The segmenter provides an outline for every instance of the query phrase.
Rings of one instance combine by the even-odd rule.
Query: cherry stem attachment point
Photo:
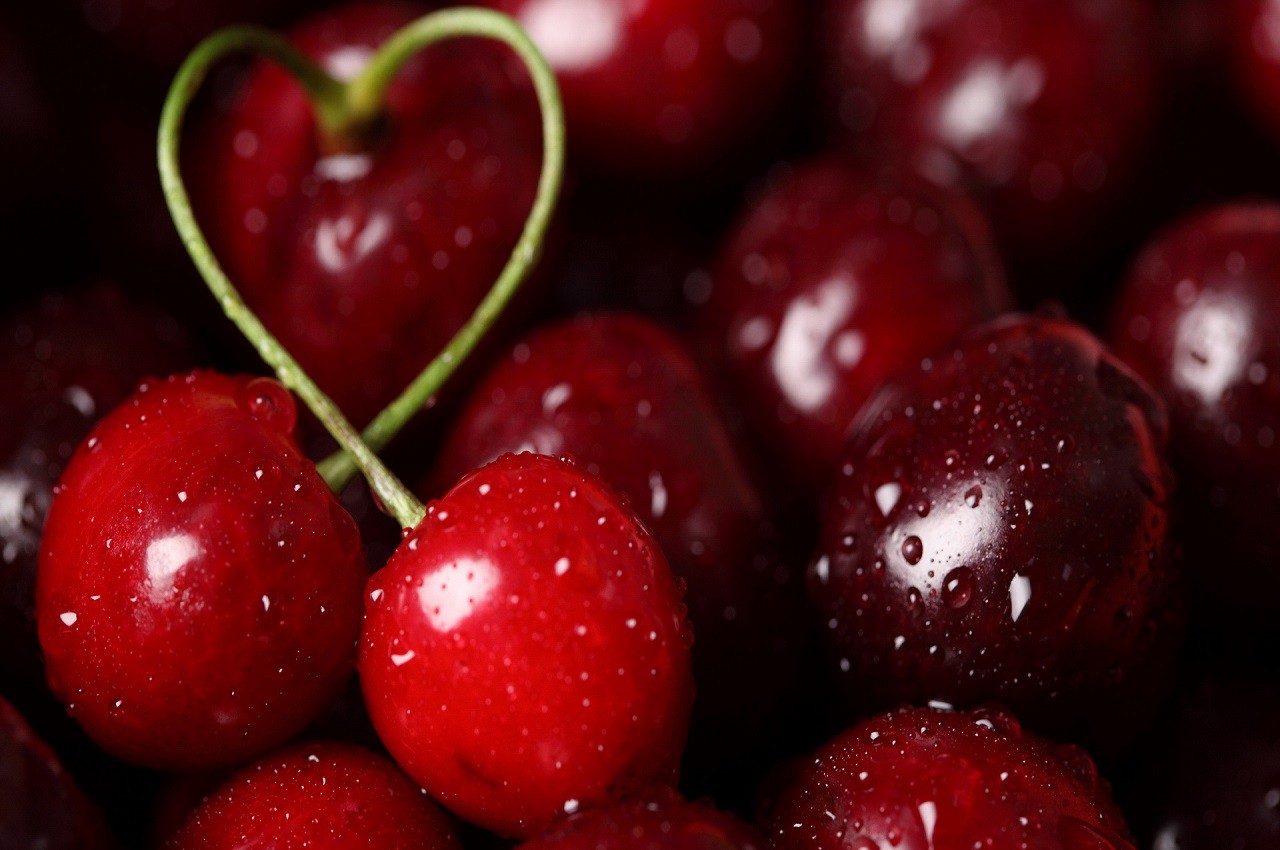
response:
[[[179,68],[163,106],[157,141],[158,162],[162,187],[171,216],[193,262],[224,311],[286,386],[301,398],[343,449],[317,467],[333,489],[340,490],[359,472],[363,472],[372,490],[404,528],[414,528],[426,514],[422,504],[375,454],[442,385],[488,330],[535,263],[560,190],[564,160],[564,123],[558,88],[551,68],[513,19],[491,10],[463,8],[429,14],[408,25],[383,44],[357,79],[345,84],[334,79],[276,33],[254,27],[231,27],[214,33],[198,45]],[[447,347],[369,427],[366,441],[247,306],[214,255],[195,218],[181,174],[179,150],[184,115],[212,66],[228,54],[249,51],[264,55],[291,71],[310,96],[322,131],[340,137],[376,118],[389,83],[401,66],[419,50],[442,39],[468,36],[488,37],[507,43],[527,65],[543,112],[544,156],[537,198],[518,244],[494,287]]]

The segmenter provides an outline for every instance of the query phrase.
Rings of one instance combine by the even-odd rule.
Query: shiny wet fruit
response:
[[[832,665],[852,706],[882,706],[935,699],[966,707],[996,700],[1017,709],[1029,722],[1095,742],[1118,743],[1157,699],[1179,633],[1180,591],[1168,536],[1171,478],[1163,457],[1166,429],[1163,408],[1144,383],[1084,329],[1064,320],[1011,316],[980,328],[883,388],[861,411],[825,505],[820,542],[810,566],[808,586],[830,644]]]
[[[1126,826],[1090,756],[1074,745],[1052,743],[1023,730],[1012,714],[997,707],[965,712],[908,707],[875,717],[835,737],[796,771],[768,818],[777,850],[875,850],[888,847],[905,850],[1132,850]]]
[[[239,850],[253,846],[281,850],[459,850],[460,845],[450,818],[386,758],[354,745],[329,742],[300,743],[271,754],[237,772],[225,784],[210,793],[165,846],[167,850]]]
[[[701,338],[727,371],[734,398],[748,415],[755,431],[777,449],[785,477],[817,495],[835,473],[846,430],[859,408],[881,383],[976,323],[992,318],[1009,304],[1002,269],[982,214],[963,199],[903,174],[859,172],[822,160],[784,172],[737,225],[717,261],[711,298],[702,313]]]
[[[467,820],[503,835],[528,837],[562,816],[618,795],[675,781],[693,697],[689,647],[692,639],[678,587],[656,542],[638,519],[604,483],[570,463],[541,455],[508,455],[462,478],[429,512],[369,583],[359,669],[369,713],[382,740],[398,763],[432,795]]]
[[[36,590],[38,627],[50,686],[89,735],[107,751],[134,764],[173,769],[229,764],[253,757],[299,733],[335,694],[353,670],[365,568],[355,525],[292,440],[296,411],[291,395],[274,380],[195,372],[146,383],[95,427],[73,457],[58,486],[44,532]]]

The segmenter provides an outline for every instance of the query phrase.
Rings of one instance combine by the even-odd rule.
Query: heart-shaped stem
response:
[[[190,256],[223,309],[277,375],[311,409],[344,451],[319,467],[330,485],[340,489],[358,469],[364,473],[372,490],[403,527],[414,528],[426,513],[422,504],[384,464],[347,419],[251,311],[221,267],[196,221],[180,171],[179,146],[185,112],[214,63],[232,53],[251,51],[265,55],[293,73],[311,97],[322,131],[342,137],[376,117],[386,88],[396,72],[415,52],[437,41],[457,37],[489,37],[511,46],[528,68],[542,110],[544,133],[543,167],[536,200],[523,233],[505,269],[476,312],[444,350],[370,428],[376,446],[381,447],[442,384],[498,317],[536,260],[558,196],[564,165],[564,124],[559,92],[553,72],[532,42],[511,18],[488,9],[460,8],[429,14],[406,26],[382,46],[359,77],[347,84],[334,80],[279,35],[255,27],[231,27],[211,35],[196,47],[177,72],[162,110],[157,146],[161,183],[172,218]]]

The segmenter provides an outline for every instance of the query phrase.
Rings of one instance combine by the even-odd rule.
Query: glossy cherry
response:
[[[734,816],[703,802],[688,802],[671,789],[656,789],[641,796],[592,808],[568,817],[546,832],[520,845],[520,850],[710,850],[762,850],[769,845],[760,834]]]
[[[1083,328],[1063,320],[1011,316],[977,329],[881,390],[860,413],[823,512],[821,538],[809,570],[809,593],[819,609],[842,683],[854,704],[887,705],[937,699],[962,706],[994,701],[1009,704],[1037,725],[1096,741],[1124,737],[1137,711],[1153,704],[1177,631],[1176,584],[1168,538],[1170,476],[1162,454],[1166,438],[1163,408],[1144,383]]]
[[[614,796],[675,780],[693,696],[689,651],[691,636],[677,586],[658,546],[637,517],[602,482],[568,462],[525,453],[506,456],[466,476],[428,509],[428,514],[369,583],[359,669],[370,717],[393,758],[427,791],[467,820],[504,835],[527,836],[547,827],[555,818]]]
[[[173,320],[152,308],[133,303],[112,285],[99,284],[73,294],[50,296],[0,322],[0,392],[9,413],[0,417],[0,646],[0,690],[29,712],[44,709],[44,677],[36,634],[34,590],[41,534],[54,487],[72,453],[96,421],[132,392],[138,381],[147,375],[166,374],[192,365],[191,343]]]
[[[684,178],[706,183],[707,175],[740,150],[743,137],[758,138],[785,93],[796,65],[804,15],[803,6],[786,0],[659,0],[633,4],[623,0],[485,0],[485,4],[510,14],[520,22],[547,57],[562,87],[573,155],[614,176],[628,178]]]
[[[1022,730],[1014,715],[995,707],[965,712],[910,708],[879,715],[850,729],[828,742],[794,775],[768,820],[777,850],[870,850],[889,847],[903,850],[1132,850],[1126,827],[1089,755],[1075,745],[1055,745]]]
[[[540,140],[534,99],[514,56],[494,46],[469,40],[432,47],[406,65],[390,85],[382,129],[352,147],[322,136],[300,84],[273,63],[260,65],[229,105],[208,120],[188,162],[197,214],[221,260],[247,302],[312,377],[358,425],[367,420],[406,386],[464,323],[498,275],[521,230],[533,198],[540,165]],[[363,4],[323,13],[293,31],[292,40],[302,51],[341,80],[355,76],[376,46],[423,10],[394,4]]]
[[[45,743],[39,739],[11,704],[0,698],[0,846],[10,850],[109,850],[113,844],[97,811],[81,792]]]
[[[355,525],[293,442],[294,401],[274,380],[196,372],[145,384],[98,425],[72,458],[48,513],[36,590],[39,634],[51,687],[90,736],[105,749],[130,762],[167,769],[232,764],[258,754],[298,733],[333,697],[353,669],[360,614],[360,589],[367,576]]]
[[[555,456],[569,454],[591,473],[609,482],[653,532],[676,575],[688,584],[687,603],[698,634],[693,656],[698,687],[692,743],[717,740],[715,759],[733,758],[774,737],[779,710],[798,689],[798,644],[803,633],[798,575],[780,554],[777,534],[757,485],[736,452],[694,362],[675,338],[645,319],[624,314],[588,315],[551,325],[518,342],[475,388],[444,444],[434,489],[506,453],[528,451]]]
[[[1138,258],[1126,280],[1117,305],[1111,338],[1117,352],[1163,396],[1170,414],[1177,470],[1181,479],[1182,527],[1188,548],[1188,572],[1202,587],[1197,599],[1210,598],[1239,625],[1266,626],[1270,614],[1280,610],[1280,532],[1273,518],[1280,512],[1280,245],[1280,206],[1260,203],[1219,207],[1188,218],[1153,239]],[[1239,618],[1241,611],[1263,616]]]
[[[760,434],[777,450],[788,477],[817,493],[832,476],[848,425],[871,392],[898,369],[908,367],[968,327],[995,315],[1009,304],[1002,271],[981,213],[963,201],[915,179],[890,173],[860,173],[827,161],[782,172],[768,192],[751,206],[730,237],[717,262],[712,295],[704,311],[703,329],[709,346],[722,358],[737,399]]]
[[[461,850],[449,817],[388,760],[357,746],[330,742],[301,743],[268,755],[237,773],[206,798],[165,846],[170,850],[237,850],[248,847],[266,847],[282,850]]]
[[[926,0],[829,0],[826,27],[828,78],[838,121],[846,131],[871,138],[874,144],[905,156],[934,179],[972,188],[986,199],[1003,238],[1020,254],[1073,245],[1130,175],[1153,117],[1155,102],[1154,16],[1147,0],[1098,3],[1085,0],[965,0],[943,3]]]

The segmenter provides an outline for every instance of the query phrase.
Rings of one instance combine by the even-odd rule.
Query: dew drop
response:
[[[980,505],[983,494],[982,490],[980,486],[975,485],[968,490],[964,496],[964,500],[967,506],[974,509]]]
[[[923,555],[923,546],[919,537],[913,535],[908,537],[903,541],[901,550],[903,558],[910,564],[914,565],[919,563]]]
[[[971,600],[975,589],[975,580],[973,572],[967,567],[960,567],[951,571],[944,580],[942,596],[944,601],[950,608],[958,610],[967,606]]]

